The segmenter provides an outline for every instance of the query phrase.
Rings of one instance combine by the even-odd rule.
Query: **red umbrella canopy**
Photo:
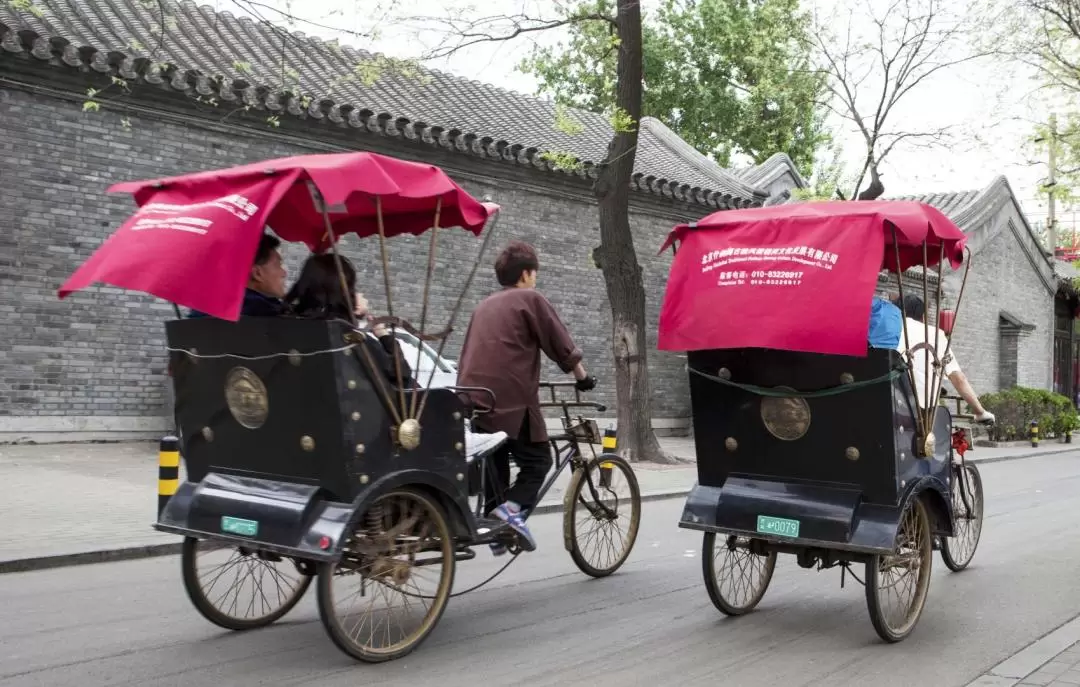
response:
[[[746,210],[717,212],[693,224],[678,226],[671,232],[663,248],[681,242],[670,271],[659,323],[659,349],[682,351],[733,348],[761,348],[865,356],[873,294],[881,268],[896,270],[898,253],[901,271],[915,265],[934,266],[945,256],[955,268],[962,263],[965,235],[939,211],[924,204],[904,201],[840,202],[780,205]]]
[[[377,234],[382,220],[385,235],[420,234],[435,226],[460,227],[478,235],[497,206],[477,201],[434,165],[404,161],[366,152],[298,156],[156,180],[114,184],[108,191],[132,193],[139,208],[59,289],[59,298],[97,282],[143,292],[226,319],[237,320],[258,240],[267,224],[285,241],[302,242],[315,252],[327,249],[330,241],[317,195],[326,205],[335,237],[352,232],[362,237]]]

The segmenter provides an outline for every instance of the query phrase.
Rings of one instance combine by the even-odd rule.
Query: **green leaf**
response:
[[[100,109],[100,104],[97,102],[92,100],[84,101],[82,108],[84,112],[98,112]]]

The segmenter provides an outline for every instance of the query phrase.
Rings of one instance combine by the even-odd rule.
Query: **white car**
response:
[[[430,388],[440,388],[457,385],[457,370],[455,361],[439,356],[435,349],[408,332],[399,329],[395,331],[399,345],[407,363],[413,370],[413,377],[422,387],[430,384]],[[419,351],[419,365],[416,363]]]

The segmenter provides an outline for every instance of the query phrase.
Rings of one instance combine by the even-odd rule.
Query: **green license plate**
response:
[[[759,515],[757,519],[757,532],[771,535],[787,537],[798,537],[800,529],[800,522],[795,520]]]
[[[221,532],[249,537],[257,536],[258,530],[258,522],[234,517],[223,516],[221,520]]]

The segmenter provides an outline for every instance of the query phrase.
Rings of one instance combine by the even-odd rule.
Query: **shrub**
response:
[[[997,417],[997,423],[989,429],[990,439],[994,441],[1022,440],[1028,437],[1031,420],[1037,420],[1040,430],[1040,435],[1045,436],[1053,432],[1060,435],[1080,429],[1080,416],[1071,400],[1063,395],[1045,390],[1020,387],[1014,387],[1004,391],[986,394],[980,397],[980,403]]]

